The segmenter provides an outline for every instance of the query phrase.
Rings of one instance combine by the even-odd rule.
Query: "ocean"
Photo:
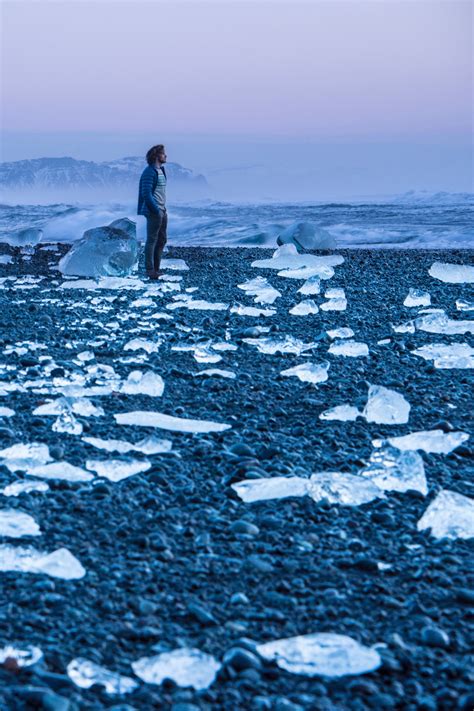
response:
[[[408,193],[388,202],[318,203],[235,203],[204,200],[186,203],[171,203],[168,207],[169,223],[168,234],[170,243],[181,246],[270,247],[275,245],[276,237],[283,229],[296,222],[309,222],[328,231],[336,240],[339,248],[408,249],[456,249],[474,247],[474,195],[469,193],[437,193],[432,195]],[[128,217],[137,222],[137,235],[142,241],[145,236],[145,217],[137,216],[135,200],[127,203],[22,205],[0,205],[0,237],[9,241],[16,231],[29,227],[40,227],[43,231],[41,242],[72,242],[82,237],[85,230],[108,224],[119,217]]]

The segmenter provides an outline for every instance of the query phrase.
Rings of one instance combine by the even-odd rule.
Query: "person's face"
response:
[[[158,153],[158,158],[161,163],[166,163],[167,157],[165,150],[161,151],[163,152]]]

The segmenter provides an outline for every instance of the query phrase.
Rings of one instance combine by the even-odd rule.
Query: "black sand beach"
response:
[[[262,274],[281,292],[274,317],[252,318],[221,311],[169,310],[172,320],[155,320],[155,331],[132,332],[138,319],[118,320],[119,328],[103,329],[125,312],[146,314],[146,308],[129,306],[141,292],[60,290],[61,275],[47,268],[58,256],[37,248],[30,262],[21,260],[19,250],[3,247],[14,263],[0,266],[0,277],[31,275],[45,276],[37,289],[17,289],[4,282],[0,295],[0,362],[18,367],[2,373],[2,381],[15,381],[22,370],[31,378],[42,378],[41,354],[52,356],[62,374],[82,370],[73,360],[79,352],[92,349],[97,363],[111,365],[123,378],[133,369],[149,368],[162,376],[166,387],[161,398],[120,393],[90,398],[106,412],[102,417],[77,417],[87,436],[138,441],[153,429],[115,424],[114,413],[151,409],[171,415],[228,423],[232,429],[214,434],[188,434],[155,430],[156,435],[172,440],[173,453],[147,456],[153,467],[119,482],[79,483],[49,480],[50,490],[1,499],[2,506],[30,513],[41,526],[42,535],[30,543],[49,552],[66,546],[88,571],[82,579],[68,581],[46,576],[0,572],[0,627],[2,644],[37,645],[44,653],[44,662],[30,669],[0,669],[0,709],[66,711],[107,709],[192,711],[221,709],[263,711],[338,710],[469,711],[474,705],[469,619],[473,603],[472,540],[437,540],[427,531],[417,532],[417,523],[440,488],[472,496],[473,438],[448,454],[423,454],[429,494],[388,492],[385,497],[360,506],[331,505],[303,497],[244,504],[230,486],[239,480],[276,476],[307,476],[320,470],[356,474],[371,457],[372,439],[431,429],[472,432],[472,370],[438,368],[410,352],[428,343],[474,342],[473,336],[394,332],[391,326],[412,319],[414,310],[402,305],[410,286],[430,292],[432,305],[456,319],[471,317],[455,310],[456,298],[474,299],[474,285],[444,284],[427,274],[432,262],[474,263],[474,251],[339,250],[345,261],[323,287],[345,289],[348,309],[301,317],[289,315],[302,282],[277,276],[275,271],[251,268],[251,261],[272,255],[272,249],[171,248],[168,256],[187,261],[181,288],[198,287],[195,298],[265,307],[236,288],[238,284]],[[132,677],[131,662],[139,658],[183,646],[196,647],[225,663],[208,690],[182,689],[167,681],[161,687],[138,681],[138,689],[124,697],[107,695],[102,687],[79,690],[65,674],[69,660],[80,656]],[[293,675],[255,655],[256,643],[315,632],[345,633],[368,647],[380,643],[381,667],[372,673],[334,680]],[[16,414],[0,421],[0,450],[20,442],[45,442],[54,458],[83,468],[87,459],[112,457],[84,442],[80,436],[52,431],[53,418],[31,413],[52,396],[15,391],[0,400]],[[347,402],[363,408],[370,384],[382,385],[402,393],[411,405],[409,424],[397,425],[319,420],[321,411]],[[317,344],[310,360],[330,362],[327,381],[316,386],[279,373],[305,360],[292,354],[265,355],[243,341],[258,326],[270,326],[270,335],[288,335]],[[226,339],[238,349],[224,352],[218,365],[196,363],[192,353],[171,351],[173,344]],[[327,354],[331,340],[325,331],[344,326],[353,328],[355,340],[368,344],[370,356],[349,358]],[[152,339],[160,332],[164,343],[141,366],[119,363],[125,342],[138,337]],[[119,295],[102,314],[82,304],[91,296]],[[193,377],[193,372],[213,367],[233,370],[237,378]],[[45,344],[48,349],[8,354],[9,347],[26,340]],[[0,465],[0,488],[24,477]],[[172,294],[165,294],[150,311],[165,311]],[[95,348],[84,344],[105,334],[105,343]]]

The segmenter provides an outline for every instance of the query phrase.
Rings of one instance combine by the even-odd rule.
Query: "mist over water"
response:
[[[190,202],[171,202],[168,207],[169,223],[168,233],[169,243],[183,246],[270,247],[275,246],[277,234],[296,221],[310,222],[327,230],[336,240],[339,248],[466,248],[474,246],[473,221],[474,199],[471,194],[451,194],[447,193],[427,194],[409,193],[385,202],[329,203],[247,202],[235,203],[203,199]],[[32,205],[0,205],[0,238],[8,242],[15,231],[29,227],[40,227],[43,231],[42,242],[72,242],[82,237],[85,230],[108,224],[118,218],[127,217],[137,223],[137,237],[143,241],[145,237],[145,218],[136,214],[136,201],[99,203]]]

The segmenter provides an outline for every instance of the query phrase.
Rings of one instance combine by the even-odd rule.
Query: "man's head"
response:
[[[166,158],[167,158],[164,145],[162,144],[158,144],[149,149],[146,155],[146,160],[149,165],[155,165],[157,161],[162,164],[166,162]]]

